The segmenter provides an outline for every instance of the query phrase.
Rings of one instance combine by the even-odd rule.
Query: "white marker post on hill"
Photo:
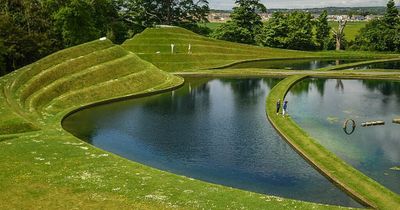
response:
[[[174,54],[174,46],[176,45],[172,44],[171,45],[171,54]]]

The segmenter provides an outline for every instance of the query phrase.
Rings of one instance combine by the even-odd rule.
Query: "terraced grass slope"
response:
[[[0,209],[172,209],[272,209],[277,207],[281,209],[290,209],[294,206],[306,209],[335,209],[339,207],[304,202],[257,194],[195,180],[150,168],[98,149],[80,140],[63,130],[60,122],[66,114],[83,106],[126,97],[146,95],[168,90],[182,84],[183,79],[164,72],[130,52],[106,40],[104,41],[95,41],[61,51],[3,77],[0,80],[0,167]]]
[[[207,68],[220,66],[244,60],[249,60],[267,58],[277,58],[300,57],[316,56],[314,53],[280,49],[259,47],[248,45],[229,42],[204,37],[182,28],[176,27],[164,27],[162,28],[150,28],[123,43],[122,47],[137,54],[143,59],[152,63],[161,69],[168,71],[176,71],[202,69]],[[174,54],[171,53],[171,44],[174,44]],[[188,52],[189,44],[191,45],[191,53]]]
[[[176,72],[209,69],[219,67],[247,60],[268,59],[303,58],[318,57],[341,58],[365,58],[369,59],[376,58],[384,58],[397,57],[397,55],[379,54],[368,52],[334,52],[330,51],[322,52],[312,52],[289,50],[255,46],[235,43],[208,38],[179,27],[160,27],[158,28],[150,28],[123,43],[122,47],[132,52],[136,53],[139,57],[152,63],[163,70],[171,72]],[[174,53],[171,52],[171,44],[174,44]],[[189,54],[189,44],[191,49]]]
[[[49,56],[35,63],[17,71],[11,76],[9,82],[4,84],[4,93],[14,109],[25,115],[24,117],[31,120],[35,119],[36,123],[40,122],[49,116],[53,116],[58,113],[98,101],[125,96],[130,94],[156,90],[182,83],[182,79],[168,74],[158,69],[153,65],[141,59],[133,53],[125,50],[122,47],[114,45],[111,41],[107,40],[102,41],[98,40],[75,47],[64,50]]]

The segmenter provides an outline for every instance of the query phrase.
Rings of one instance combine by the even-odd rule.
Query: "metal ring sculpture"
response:
[[[344,122],[343,127],[344,132],[348,135],[352,135],[350,134],[354,133],[356,126],[356,124],[354,120],[352,119],[348,119]],[[350,131],[348,129],[349,122],[351,122],[351,125],[352,127]]]

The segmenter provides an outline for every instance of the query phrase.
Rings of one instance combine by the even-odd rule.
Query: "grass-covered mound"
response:
[[[142,58],[154,64],[158,67],[166,71],[177,71],[198,69],[216,67],[221,66],[240,61],[267,58],[277,58],[300,57],[315,56],[314,53],[280,49],[259,47],[248,45],[229,42],[204,37],[182,28],[176,27],[163,27],[159,28],[149,28],[129,40],[125,41],[122,46],[126,49],[138,54]],[[174,50],[174,54],[171,53],[171,44],[175,45]],[[189,43],[191,46],[191,54],[188,53]]]
[[[243,191],[199,181],[157,170],[122,158],[94,147],[78,139],[61,128],[61,121],[69,112],[90,104],[127,97],[142,96],[168,90],[182,84],[183,79],[164,72],[130,52],[106,40],[92,42],[58,52],[10,74],[0,78],[0,144],[0,201],[0,209],[172,209],[270,209],[275,208],[290,209],[294,206],[299,208],[336,209],[337,207],[297,201]]]
[[[11,107],[32,121],[44,123],[44,120],[59,113],[96,102],[138,93],[151,91],[160,90],[182,83],[182,79],[168,74],[160,70],[151,64],[142,60],[133,53],[129,52],[107,40],[102,41],[98,40],[58,52],[28,66],[23,68],[4,78],[4,94]]]
[[[122,47],[137,54],[141,58],[150,62],[165,71],[176,72],[205,69],[227,66],[227,65],[248,60],[268,59],[266,60],[295,58],[295,59],[316,57],[335,58],[365,58],[369,59],[398,57],[396,55],[384,54],[377,54],[369,52],[334,52],[330,51],[322,52],[313,52],[290,50],[272,48],[241,44],[218,40],[204,37],[182,28],[176,27],[160,27],[158,28],[150,28],[123,43]],[[171,53],[171,44],[174,44],[174,54]],[[189,43],[191,46],[191,53],[189,53]]]

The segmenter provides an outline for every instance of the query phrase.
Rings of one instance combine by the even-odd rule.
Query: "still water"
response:
[[[276,79],[250,79],[242,80],[228,79],[218,80],[199,79],[190,81],[188,79],[185,86],[173,92],[141,99],[130,100],[97,107],[75,113],[63,122],[64,128],[75,135],[98,147],[135,161],[160,169],[210,182],[247,190],[290,198],[316,202],[359,207],[360,205],[338,189],[309,165],[283,141],[267,121],[265,111],[265,103],[266,97],[270,90],[280,80]]]
[[[275,69],[298,70],[313,70],[326,67],[344,64],[363,61],[359,59],[299,59],[297,60],[268,60],[252,61],[241,63],[235,64],[227,68],[233,69],[240,68],[254,68],[271,69]]]
[[[364,65],[358,66],[349,69],[352,70],[359,70],[376,69],[395,69],[400,70],[400,61],[392,61],[390,62],[376,63]]]
[[[398,170],[400,165],[400,125],[392,123],[393,119],[400,118],[400,82],[392,81],[364,80],[307,79],[295,85],[291,90],[287,98],[290,105],[289,111],[292,118],[303,128],[320,142],[321,144],[353,166],[364,173],[385,186],[395,192],[400,193],[400,171]],[[356,121],[357,126],[353,134],[348,135],[344,132],[342,127],[346,119],[352,119]],[[361,127],[362,122],[370,121],[383,120],[386,124],[383,126]]]

